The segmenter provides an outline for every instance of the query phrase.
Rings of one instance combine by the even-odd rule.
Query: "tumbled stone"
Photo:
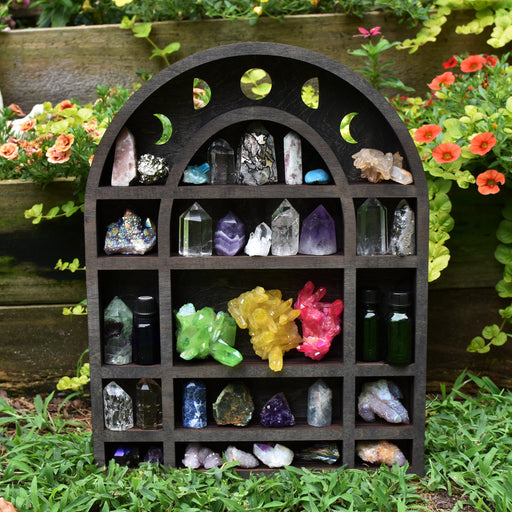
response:
[[[244,252],[250,256],[267,256],[270,252],[272,237],[272,232],[270,227],[266,223],[262,222],[256,226],[255,231],[250,234],[249,240],[245,247]]]
[[[272,238],[271,251],[274,256],[288,256],[297,254],[299,246],[299,214],[286,198],[273,213],[271,222],[272,232]]]
[[[198,185],[200,184],[204,184],[209,182],[209,175],[210,167],[208,163],[204,163],[200,165],[188,165],[183,174],[183,182],[185,183]]]
[[[142,255],[150,251],[156,245],[156,227],[148,217],[144,224],[139,216],[127,209],[122,218],[108,225],[104,246],[104,250],[106,254]]]
[[[247,425],[251,420],[254,409],[254,405],[252,397],[247,387],[241,383],[229,383],[221,392],[213,405],[213,415],[215,420],[218,425],[233,425],[242,427]]]
[[[132,312],[124,302],[116,295],[108,305],[104,312],[104,325],[103,329],[104,337],[104,364],[122,365],[132,363],[132,340],[133,318]]]
[[[111,179],[111,186],[128,186],[132,180],[136,177],[136,155],[135,138],[129,129],[125,127],[120,131],[115,143],[115,151]]]
[[[403,396],[399,388],[394,383],[383,379],[377,381],[364,383],[358,399],[358,413],[365,421],[370,422],[375,421],[375,416],[378,416],[390,423],[400,423],[409,424],[409,416],[407,411],[400,401]]]
[[[233,446],[228,446],[224,453],[224,456],[227,462],[238,462],[238,465],[242,468],[254,468],[259,465],[259,461],[252,454],[239,449]]]
[[[308,424],[315,427],[325,427],[331,425],[332,419],[332,391],[321,378],[308,388],[308,398],[307,421]]]
[[[132,399],[124,390],[124,389],[115,382],[112,381],[104,387],[103,392],[104,418],[106,428],[115,431],[124,431],[130,429],[134,426],[134,419]]]
[[[389,252],[394,255],[401,256],[405,256],[414,255],[416,251],[415,234],[415,216],[407,201],[404,199],[399,202],[394,212],[389,245]]]
[[[319,205],[316,209],[304,219],[300,233],[299,248],[299,253],[313,255],[327,255],[336,253],[337,249],[335,226],[334,220],[327,211],[323,205]]]
[[[325,170],[321,169],[314,169],[307,172],[304,178],[305,184],[328,184],[330,180],[330,176]]]
[[[384,440],[381,441],[358,441],[356,444],[356,454],[364,461],[373,464],[379,465],[383,463],[391,467],[395,463],[402,467],[407,461],[402,451],[394,444]]]
[[[413,182],[413,178],[411,173],[401,168],[403,157],[398,153],[392,154],[389,152],[385,154],[380,150],[368,148],[364,148],[351,156],[354,160],[354,166],[361,170],[361,178],[366,179],[372,183],[377,183],[383,180],[391,180],[403,184],[409,184]]]
[[[243,223],[236,215],[229,211],[225,216],[220,219],[217,224],[214,236],[214,244],[217,255],[230,256],[234,256],[242,249],[245,243],[245,228]]]
[[[283,393],[277,393],[266,402],[261,411],[261,425],[268,427],[283,427],[295,425],[295,418],[291,411],[288,403]]]
[[[260,185],[277,182],[277,171],[274,142],[272,135],[259,123],[251,123],[242,137],[237,153],[237,163],[238,183],[249,185]]]
[[[253,445],[253,453],[260,461],[269,467],[274,468],[288,466],[292,463],[294,456],[294,452],[285,446],[278,443],[274,446],[257,443]]]
[[[234,184],[237,180],[237,174],[235,168],[235,164],[234,151],[227,141],[223,139],[215,139],[208,149],[208,162],[210,166],[210,178],[209,182],[212,184]]]
[[[285,183],[291,185],[302,184],[302,154],[301,139],[299,135],[292,131],[283,138],[284,161],[285,179]]]

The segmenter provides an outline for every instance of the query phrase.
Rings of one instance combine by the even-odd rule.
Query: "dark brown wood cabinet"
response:
[[[162,71],[136,92],[112,121],[96,153],[87,186],[85,220],[94,454],[98,463],[105,463],[120,444],[158,445],[163,451],[165,465],[180,467],[186,444],[196,441],[221,451],[231,444],[251,452],[253,442],[281,442],[295,451],[319,442],[336,442],[341,454],[338,463],[321,468],[364,467],[354,452],[357,440],[389,440],[399,445],[415,473],[424,473],[424,428],[427,306],[428,194],[424,172],[412,139],[389,103],[351,70],[314,52],[279,44],[245,43],[211,49],[184,59]],[[210,359],[183,361],[175,350],[175,311],[188,302],[227,311],[227,301],[256,286],[282,289],[284,298],[294,297],[309,279],[328,290],[325,300],[344,299],[342,331],[323,360],[313,361],[294,350],[285,355],[283,371],[273,372],[254,354],[246,331],[238,330],[236,347],[244,354],[244,361],[233,369]],[[303,218],[322,203],[336,222],[338,253],[327,256],[235,256],[183,257],[178,254],[179,216],[197,200],[215,221],[231,209],[246,225],[247,233],[262,220],[270,224],[270,214],[286,197]],[[414,363],[404,366],[360,362],[357,357],[356,334],[357,290],[371,284],[388,291],[398,283],[411,292],[414,329]],[[279,183],[259,186],[237,185],[187,185],[182,178],[186,165],[205,163],[208,145],[216,138],[223,137],[235,147],[249,122],[260,120],[275,138]],[[161,363],[150,366],[103,364],[103,311],[115,294],[129,302],[142,293],[157,297],[160,321]],[[391,211],[405,197],[416,214],[416,256],[357,256],[356,251],[356,208],[368,197],[377,197]],[[133,429],[121,432],[107,430],[104,424],[102,390],[113,379],[131,394],[137,381],[144,377],[156,379],[162,387],[163,416],[161,428],[153,431]],[[148,153],[165,158],[171,171],[164,184],[117,187],[110,186],[116,136],[125,125],[135,136],[138,154]],[[400,385],[411,420],[410,425],[393,425],[380,421],[365,423],[357,415],[357,398],[364,382],[388,378]],[[119,219],[127,208],[157,224],[157,246],[144,256],[105,255],[103,245],[108,224]],[[353,166],[352,155],[365,147],[401,154],[415,181],[410,186],[390,182],[368,183]],[[211,405],[225,384],[242,380],[252,392],[256,407],[253,419],[248,427],[218,427],[211,417]],[[327,170],[331,178],[329,185],[288,185],[284,183],[282,138],[290,129],[301,135],[304,172],[318,167]],[[183,428],[181,415],[182,387],[186,381],[199,377],[207,383],[210,421],[205,429]],[[320,376],[333,389],[333,421],[330,427],[314,428],[306,423],[307,389]],[[259,425],[258,410],[269,397],[282,390],[287,397],[298,422],[293,428],[266,428]],[[265,69],[273,84],[269,94],[261,99],[251,99],[241,91],[240,79],[247,69]],[[204,108],[194,109],[192,88],[197,77],[210,85],[211,99]],[[313,77],[319,85],[319,108],[312,108],[302,101],[302,86]],[[157,144],[163,129],[155,113],[164,114],[172,122],[172,136],[166,144]],[[340,123],[351,112],[350,132],[356,143],[346,141],[340,132]]]

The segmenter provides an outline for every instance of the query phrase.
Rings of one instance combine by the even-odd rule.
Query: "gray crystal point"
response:
[[[104,387],[103,392],[104,413],[105,427],[110,430],[117,431],[124,431],[134,427],[134,419],[132,399],[116,382],[112,381]]]
[[[283,138],[284,159],[285,177],[285,183],[290,185],[301,184],[303,179],[302,156],[301,140],[299,135],[292,131]]]
[[[128,128],[124,127],[120,132],[116,140],[114,159],[111,178],[111,186],[128,186],[132,180],[136,177],[136,157],[135,140],[133,135]]]
[[[202,207],[196,202],[180,216],[179,219],[179,253],[183,256],[208,256],[212,255],[212,219]]]
[[[356,250],[358,255],[370,256],[387,254],[387,211],[377,198],[369,198],[357,209],[357,246]]]
[[[336,253],[337,247],[336,241],[335,222],[323,205],[319,205],[313,212],[304,219],[301,230],[299,245],[299,253],[313,255],[327,255]]]
[[[213,141],[208,150],[208,162],[210,166],[210,184],[233,184],[237,182],[237,174],[235,168],[235,161],[234,152],[232,148],[226,140],[221,138]]]
[[[132,338],[133,316],[132,312],[124,302],[120,298],[115,296],[104,311],[104,364],[121,365],[132,363]]]
[[[390,423],[400,423],[409,424],[409,419],[408,412],[399,400],[403,397],[401,392],[395,383],[383,379],[373,382],[368,382],[363,384],[362,390],[358,400],[358,413],[365,421],[370,422],[375,421],[375,416],[378,416]]]
[[[259,123],[251,123],[246,132],[241,139],[237,154],[237,161],[236,166],[238,174],[237,183],[251,185],[260,185],[277,182],[277,171],[274,142],[273,138],[267,130]]]
[[[309,387],[308,396],[307,423],[312,426],[319,427],[323,427],[331,425],[332,419],[332,391],[325,383],[322,379],[318,379],[313,385]]]
[[[272,216],[272,241],[271,250],[273,255],[280,256],[288,256],[297,254],[299,246],[299,215],[286,198],[275,211]]]
[[[139,182],[143,184],[154,184],[168,175],[169,169],[164,158],[155,156],[151,154],[144,154],[137,160],[137,177]]]
[[[391,234],[389,246],[389,252],[394,255],[401,256],[405,256],[414,255],[416,251],[415,242],[415,217],[414,213],[405,199],[402,199],[399,203],[394,212],[393,222],[391,230]]]
[[[131,254],[142,255],[151,250],[156,245],[156,227],[148,217],[143,224],[141,217],[127,209],[122,218],[108,226],[105,239],[104,250],[106,254],[110,255],[118,253],[127,255]]]
[[[244,250],[245,253],[250,256],[267,256],[270,250],[272,238],[272,230],[266,223],[262,222],[256,227],[254,232],[250,234],[249,240]]]
[[[237,462],[241,468],[253,468],[258,467],[259,463],[258,459],[251,454],[237,448],[233,446],[228,446],[224,453],[227,462]]]

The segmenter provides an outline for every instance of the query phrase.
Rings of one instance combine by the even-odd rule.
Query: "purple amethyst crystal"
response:
[[[299,247],[299,253],[313,255],[327,255],[336,253],[337,247],[336,241],[335,224],[333,219],[323,205],[319,205],[303,222],[300,236]]]
[[[242,249],[245,243],[245,232],[244,225],[240,219],[230,211],[225,216],[218,221],[214,237],[214,242],[216,253],[222,256],[234,256]]]
[[[283,427],[295,425],[295,419],[290,409],[287,401],[283,393],[276,393],[263,407],[261,413],[261,425],[268,427]]]

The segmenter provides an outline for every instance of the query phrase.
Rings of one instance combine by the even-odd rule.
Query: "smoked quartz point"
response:
[[[294,308],[299,311],[299,318],[302,325],[303,343],[297,347],[298,351],[303,352],[305,356],[315,360],[320,360],[326,355],[330,348],[333,338],[339,334],[341,330],[341,314],[343,310],[343,303],[340,298],[330,303],[320,301],[326,293],[326,289],[321,287],[315,292],[313,282],[309,281],[299,293]]]
[[[248,329],[255,353],[264,360],[268,360],[270,369],[274,371],[280,371],[283,366],[283,354],[300,344],[302,340],[294,320],[299,316],[300,312],[292,308],[292,299],[282,301],[282,294],[280,290],[267,290],[259,286],[252,290],[243,293],[237,298],[230,300],[228,304],[228,311],[235,320],[238,326],[243,329]]]

